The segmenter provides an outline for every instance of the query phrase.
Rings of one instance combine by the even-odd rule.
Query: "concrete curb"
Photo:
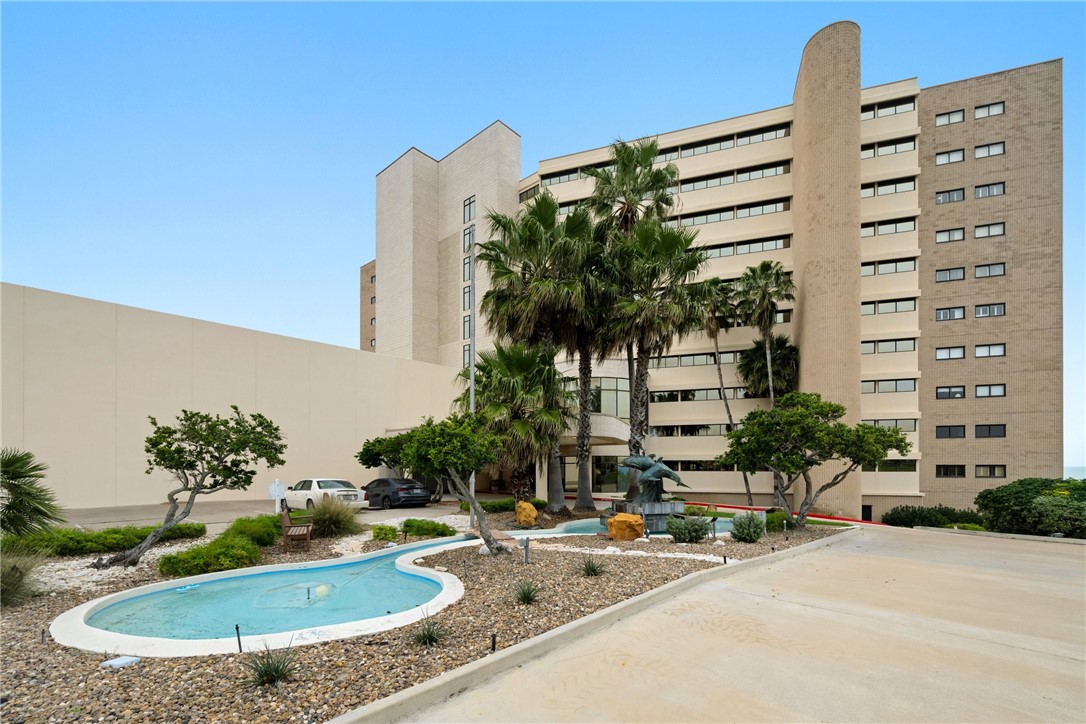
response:
[[[854,527],[816,541],[758,558],[696,572],[635,597],[606,608],[424,682],[335,718],[329,724],[349,724],[363,722],[395,722],[408,717],[421,708],[438,703],[466,689],[488,680],[501,673],[551,652],[591,631],[606,627],[703,583],[737,574],[750,567],[774,563],[852,538],[863,529]]]
[[[1020,534],[1009,534],[984,531],[975,531],[934,527],[915,526],[914,530],[984,537],[991,537],[1004,539],[1025,540],[1039,542],[1079,545],[1086,545],[1086,539],[1064,538],[1056,538],[1049,536],[1040,536]]]

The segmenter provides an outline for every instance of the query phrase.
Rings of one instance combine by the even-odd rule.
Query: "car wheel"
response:
[[[314,504],[312,500],[311,499],[307,499],[306,504],[306,508],[310,510],[314,509]]]
[[[392,506],[392,502],[390,496],[386,496],[381,500],[381,505],[382,509],[389,510]]]

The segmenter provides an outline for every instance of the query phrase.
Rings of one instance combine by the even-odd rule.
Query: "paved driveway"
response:
[[[751,721],[946,722],[1086,722],[1086,546],[896,529],[869,528],[849,540],[800,556],[701,585],[651,609],[636,614],[408,717],[418,722],[700,722]]]

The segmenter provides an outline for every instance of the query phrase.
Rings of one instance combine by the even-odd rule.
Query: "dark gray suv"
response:
[[[387,509],[397,506],[425,506],[431,501],[431,493],[423,483],[411,479],[397,478],[378,478],[363,487],[368,496],[370,507]]]

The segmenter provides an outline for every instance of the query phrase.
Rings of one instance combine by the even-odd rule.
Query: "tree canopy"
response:
[[[840,421],[846,411],[843,405],[824,400],[816,393],[793,392],[780,397],[773,409],[752,411],[744,418],[740,428],[728,433],[730,448],[718,461],[751,473],[766,469],[775,472],[775,494],[788,512],[792,508],[785,503],[785,495],[799,478],[804,481],[804,497],[799,506],[796,524],[803,527],[809,512],[822,493],[837,485],[858,468],[882,464],[891,450],[905,455],[911,448],[902,430],[861,424],[851,427]],[[817,488],[811,477],[812,469],[831,461],[840,461],[846,466]]]
[[[410,438],[413,431],[409,430],[393,436],[366,439],[362,448],[355,456],[361,465],[368,468],[386,467],[392,469],[398,477],[407,477],[411,471],[405,465],[403,459],[403,450]]]

